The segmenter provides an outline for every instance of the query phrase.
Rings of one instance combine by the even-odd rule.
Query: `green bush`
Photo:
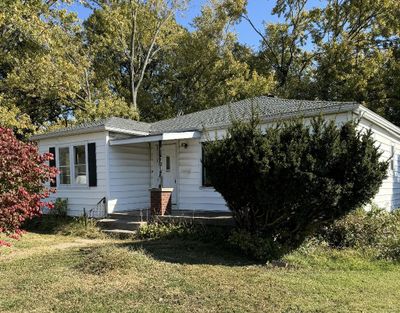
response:
[[[265,238],[253,233],[251,233],[245,230],[238,229],[233,231],[229,237],[228,242],[235,247],[239,248],[241,250],[248,256],[257,260],[276,259],[280,258],[283,253],[284,255],[284,248],[279,243],[275,242],[272,238],[268,237]]]
[[[377,252],[377,257],[394,260],[400,260],[400,210],[390,212],[373,206],[370,211],[359,209],[336,221],[329,227],[322,231],[322,237],[331,247],[340,248],[345,248],[349,247],[363,250],[372,248]]]
[[[398,239],[389,239],[384,242],[380,247],[379,253],[378,254],[378,258],[383,259],[394,261],[400,261],[400,238],[396,238]]]
[[[156,222],[154,223],[146,224],[140,227],[137,233],[138,238],[143,239],[154,239],[170,237],[176,237],[184,235],[191,232],[192,225],[181,224],[169,223],[164,223]]]
[[[49,211],[49,214],[54,215],[61,217],[65,217],[67,216],[68,200],[69,199],[57,198],[54,203],[54,208]]]
[[[386,174],[388,163],[379,160],[381,155],[374,143],[371,132],[358,132],[355,123],[349,122],[339,127],[332,122],[325,122],[321,119],[314,119],[309,126],[298,120],[286,123],[262,131],[257,118],[253,117],[249,122],[235,121],[229,130],[227,136],[221,140],[207,142],[204,147],[204,156],[203,163],[213,186],[224,198],[239,228],[251,234],[253,238],[259,237],[270,242],[283,252],[299,247],[305,239],[349,212],[368,203],[377,192]],[[271,257],[275,254],[276,248],[272,248]]]
[[[216,241],[225,242],[228,237],[230,229],[226,229],[222,227],[190,223],[160,222],[154,222],[140,227],[137,233],[137,237],[140,239],[158,239],[163,238],[167,239],[172,238],[179,238],[193,240],[212,241]]]
[[[100,239],[106,237],[99,227],[97,225],[97,221],[93,219],[89,219],[84,217],[75,217],[69,222],[65,224],[61,224],[57,229],[56,227],[56,233],[68,236],[74,236],[86,238],[91,239]]]

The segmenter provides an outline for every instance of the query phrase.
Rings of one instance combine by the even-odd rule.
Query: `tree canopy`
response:
[[[360,102],[400,126],[400,2],[396,0],[325,0],[317,7],[313,7],[309,0],[277,0],[271,13],[276,16],[276,22],[265,21],[264,27],[258,27],[247,13],[247,0],[213,0],[203,6],[199,15],[194,18],[189,29],[179,24],[175,18],[190,4],[190,0],[87,0],[79,2],[91,8],[91,15],[83,22],[69,7],[75,0],[14,0],[0,2],[0,122],[2,126],[12,127],[17,134],[21,135],[73,123],[115,115],[148,121],[153,121],[224,104],[235,100],[268,94],[297,99],[352,100]],[[261,42],[257,50],[239,43],[233,26],[239,22],[248,23]]]

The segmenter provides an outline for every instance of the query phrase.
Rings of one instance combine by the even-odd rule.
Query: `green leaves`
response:
[[[321,118],[313,120],[308,127],[300,120],[289,121],[275,127],[268,128],[264,134],[258,123],[258,119],[253,117],[249,122],[234,122],[226,137],[222,140],[206,142],[205,149],[204,165],[215,189],[222,194],[239,227],[248,232],[266,239],[275,240],[277,244],[290,249],[298,247],[306,237],[349,212],[368,203],[377,192],[386,174],[388,163],[379,160],[381,154],[375,146],[370,132],[360,133],[355,123],[349,122],[339,127],[332,122],[325,122]]]

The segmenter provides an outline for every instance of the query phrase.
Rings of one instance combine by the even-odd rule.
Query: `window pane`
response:
[[[86,162],[85,150],[85,146],[83,145],[81,146],[76,146],[74,147],[75,155],[74,159],[75,161],[75,165],[80,164],[85,164]]]
[[[170,156],[166,156],[166,171],[169,172],[171,168],[170,160]]]
[[[59,167],[60,173],[60,183],[63,184],[70,184],[71,182],[70,167],[68,166],[61,166]]]
[[[202,182],[203,186],[207,187],[211,187],[212,185],[208,175],[207,176],[207,171],[202,161]],[[205,158],[204,150],[204,146],[202,146],[202,158],[203,162]]]
[[[69,149],[68,147],[64,147],[59,149],[59,166],[69,166],[70,162],[69,153]]]
[[[74,159],[75,183],[80,184],[86,184],[87,182],[86,167],[86,150],[84,145],[80,145],[82,146],[75,146],[74,149]]]

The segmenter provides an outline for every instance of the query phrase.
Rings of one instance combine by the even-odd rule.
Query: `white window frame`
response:
[[[89,187],[89,178],[88,155],[88,151],[87,142],[81,142],[77,143],[74,143],[70,144],[60,145],[55,148],[57,149],[56,156],[56,167],[59,168],[59,164],[60,150],[62,148],[68,148],[69,150],[70,166],[71,183],[69,184],[61,184],[60,176],[60,174],[57,175],[57,181],[60,182],[58,185],[61,187],[65,188],[76,187]],[[76,147],[77,146],[84,146],[85,148],[85,156],[86,174],[87,178],[86,180],[86,184],[81,184],[75,183],[75,168],[74,147]]]

